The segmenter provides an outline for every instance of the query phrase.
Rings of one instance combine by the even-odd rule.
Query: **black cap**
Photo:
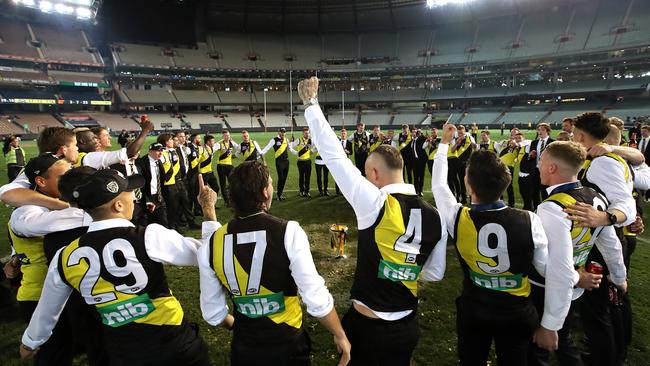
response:
[[[73,191],[73,195],[80,209],[92,209],[105,204],[111,201],[123,192],[132,191],[145,185],[145,178],[141,175],[137,174],[126,177],[116,170],[112,169],[103,169],[96,172],[86,179],[85,183],[77,187]]]
[[[154,143],[150,145],[149,150],[151,151],[153,150],[158,151],[162,151],[166,148],[160,143]]]
[[[280,127],[279,132],[284,132],[282,133],[286,132],[286,129],[285,128],[281,128]]]
[[[41,176],[55,163],[61,159],[57,156],[50,153],[45,153],[33,158],[28,162],[25,168],[25,173],[31,184],[33,187],[35,184],[35,179],[37,176]]]

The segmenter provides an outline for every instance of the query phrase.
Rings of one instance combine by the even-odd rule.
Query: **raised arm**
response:
[[[30,189],[30,184],[28,179],[23,172],[13,181],[0,187],[0,200],[4,203],[13,207],[19,207],[27,205],[34,205],[44,207],[53,210],[58,210],[70,207],[67,203],[40,193]]]
[[[312,140],[317,147],[320,154],[343,194],[353,208],[357,217],[359,229],[367,228],[373,224],[377,213],[383,205],[383,195],[378,188],[364,178],[345,153],[337,137],[324,116],[318,103],[308,107],[305,111],[305,116],[312,135]],[[318,79],[312,78],[300,82],[298,89],[303,102],[307,102],[317,97],[318,85]]]
[[[133,157],[138,155],[144,143],[146,138],[150,132],[154,130],[154,126],[152,122],[147,118],[145,121],[141,122],[140,127],[141,125],[141,131],[137,138],[126,147],[126,152],[129,157]]]
[[[645,158],[642,152],[636,148],[624,146],[620,146],[610,145],[604,143],[593,146],[589,150],[589,155],[595,158],[604,155],[608,153],[613,153],[620,156],[625,160],[633,165],[639,165],[645,162]]]
[[[261,150],[261,154],[264,155],[272,148],[275,142],[276,141],[272,138],[265,147]]]
[[[448,147],[453,138],[456,128],[453,124],[446,124],[443,128],[443,132],[441,140],[434,158],[434,163],[432,171],[432,190],[436,206],[444,220],[448,233],[453,236],[456,216],[462,204],[458,203],[447,183],[448,169],[448,160],[447,162]]]

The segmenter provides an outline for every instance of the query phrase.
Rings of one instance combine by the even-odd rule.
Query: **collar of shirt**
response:
[[[476,211],[499,210],[504,209],[508,206],[502,201],[500,200],[495,202],[484,204],[472,204],[471,207],[471,211]]]
[[[396,183],[394,184],[390,184],[383,187],[379,190],[387,194],[398,193],[405,194],[409,194],[416,195],[415,188],[412,184],[400,183]]]
[[[122,227],[134,227],[136,226],[126,219],[120,218],[113,218],[115,219],[110,219],[98,221],[94,221],[89,225],[88,232],[98,231],[111,228]]]
[[[148,156],[149,160],[150,163],[153,164],[157,164],[157,161],[159,161],[154,159],[150,156]]]
[[[560,193],[570,191],[576,189],[578,189],[582,187],[581,183],[578,180],[574,182],[562,183],[551,186],[546,189],[547,192],[549,196],[550,196],[556,193]]]

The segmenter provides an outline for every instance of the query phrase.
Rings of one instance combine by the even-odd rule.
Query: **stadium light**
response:
[[[59,3],[54,6],[56,12],[63,14],[71,14],[74,12],[74,8],[70,6],[60,3]]]
[[[53,5],[51,2],[47,1],[41,1],[39,4],[39,8],[42,12],[46,12],[47,13],[52,11]]]
[[[76,10],[77,18],[82,19],[89,19],[92,17],[92,13],[90,9],[83,7],[78,7]]]
[[[460,5],[474,1],[472,0],[427,0],[426,4],[428,8],[431,8],[445,6],[451,4],[455,4]]]

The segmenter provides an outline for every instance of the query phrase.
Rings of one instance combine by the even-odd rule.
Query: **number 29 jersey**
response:
[[[507,302],[516,304],[529,296],[531,288],[529,277],[534,271],[533,259],[535,249],[530,212],[504,206],[472,209],[465,207],[459,208],[454,229],[454,237],[457,253],[464,276],[463,295],[471,297],[483,303],[492,304]]]

